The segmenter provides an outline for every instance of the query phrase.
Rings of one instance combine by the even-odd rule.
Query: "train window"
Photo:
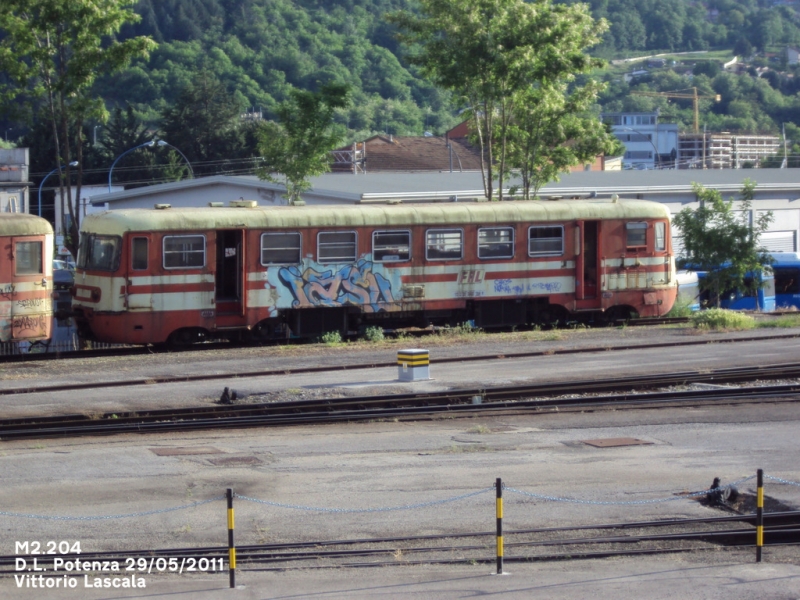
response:
[[[449,229],[433,229],[426,232],[426,259],[431,260],[458,260],[462,258],[463,254],[463,233],[461,230]]]
[[[148,238],[137,237],[132,239],[132,245],[131,249],[132,253],[132,270],[146,270],[148,267]]]
[[[163,260],[164,268],[169,269],[192,268],[199,268],[205,266],[205,236],[201,235],[193,235],[191,236],[165,236],[163,242]]]
[[[563,226],[535,226],[529,228],[529,248],[528,252],[529,256],[561,256],[564,252],[564,230]]]
[[[301,237],[300,233],[263,233],[261,236],[261,264],[266,266],[272,264],[297,264],[301,262]]]
[[[643,222],[630,222],[626,224],[626,245],[628,248],[637,247],[646,247],[646,239],[647,223]]]
[[[665,251],[666,247],[666,224],[662,222],[656,222],[654,227],[655,233],[655,251]]]
[[[513,258],[514,254],[514,228],[482,228],[478,230],[478,257],[482,259],[493,258]]]
[[[78,261],[78,267],[90,270],[97,270],[116,271],[119,265],[120,243],[121,239],[117,236],[108,236],[89,234],[81,234],[79,246]]]
[[[411,233],[408,231],[374,231],[372,238],[372,244],[373,260],[379,262],[386,262],[409,261],[411,252]]]
[[[33,241],[29,242],[16,242],[14,255],[15,259],[15,275],[33,275],[43,273],[42,250],[42,242],[38,241]]]
[[[773,267],[774,273],[774,278],[776,293],[781,294],[796,294],[800,293],[800,270],[796,267]]]
[[[320,232],[318,235],[318,262],[323,263],[332,263],[355,262],[356,258],[357,243],[357,237],[355,232]]]

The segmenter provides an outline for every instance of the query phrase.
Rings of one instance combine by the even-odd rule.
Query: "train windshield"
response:
[[[81,268],[88,270],[97,270],[116,271],[119,265],[121,238],[117,236],[108,236],[88,234],[81,234],[77,265]]]

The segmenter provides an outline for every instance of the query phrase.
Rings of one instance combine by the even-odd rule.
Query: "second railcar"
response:
[[[793,253],[772,253],[772,257],[773,261],[772,268],[774,272],[776,305],[778,309],[800,308],[800,254],[792,252]]]
[[[456,323],[470,320],[485,328],[553,321],[571,316],[661,316],[670,310],[677,292],[668,210],[661,204],[644,201],[586,201],[496,202],[294,207],[257,207],[254,202],[236,202],[233,207],[130,209],[89,215],[83,220],[72,309],[83,334],[101,341],[138,344],[200,341],[208,336],[269,338],[289,336],[315,336],[327,331],[353,332],[370,325],[397,326]]]
[[[31,342],[49,338],[51,334],[53,308],[52,297],[53,287],[52,283],[53,229],[45,219],[23,213],[0,213],[0,342]]]

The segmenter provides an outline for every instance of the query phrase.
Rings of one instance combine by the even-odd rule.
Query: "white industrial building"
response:
[[[727,169],[723,170],[588,171],[566,174],[557,182],[550,183],[539,192],[543,201],[574,198],[607,197],[616,194],[621,198],[635,198],[663,202],[674,215],[685,207],[695,208],[699,206],[693,183],[719,190],[724,198],[738,198],[744,179],[748,177],[757,183],[751,218],[763,211],[772,211],[774,220],[768,233],[761,240],[770,251],[798,251],[798,237],[800,233],[800,169],[762,169],[744,170]],[[410,202],[437,202],[472,201],[483,196],[481,174],[477,172],[457,173],[374,173],[355,175],[329,173],[312,179],[313,188],[302,196],[306,204],[317,209],[327,205],[333,211],[336,205],[395,201]],[[91,203],[97,207],[120,208],[151,208],[156,204],[169,204],[176,207],[207,206],[209,202],[228,202],[243,199],[257,201],[259,205],[285,205],[282,186],[246,176],[214,176],[97,195],[91,198]],[[675,247],[680,248],[680,232],[675,232]]]

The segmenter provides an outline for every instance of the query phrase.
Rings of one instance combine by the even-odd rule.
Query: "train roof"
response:
[[[669,219],[669,209],[660,203],[641,200],[560,200],[556,201],[518,201],[496,202],[393,204],[381,205],[230,207],[143,209],[122,209],[87,215],[82,222],[82,231],[102,234],[119,235],[131,231],[180,231],[184,230],[253,228],[258,229],[295,229],[309,227],[397,227],[417,225],[501,224],[519,222],[546,222],[582,219]]]
[[[8,213],[0,212],[0,236],[19,236],[42,235],[53,235],[53,229],[49,222],[43,218],[25,213]]]

